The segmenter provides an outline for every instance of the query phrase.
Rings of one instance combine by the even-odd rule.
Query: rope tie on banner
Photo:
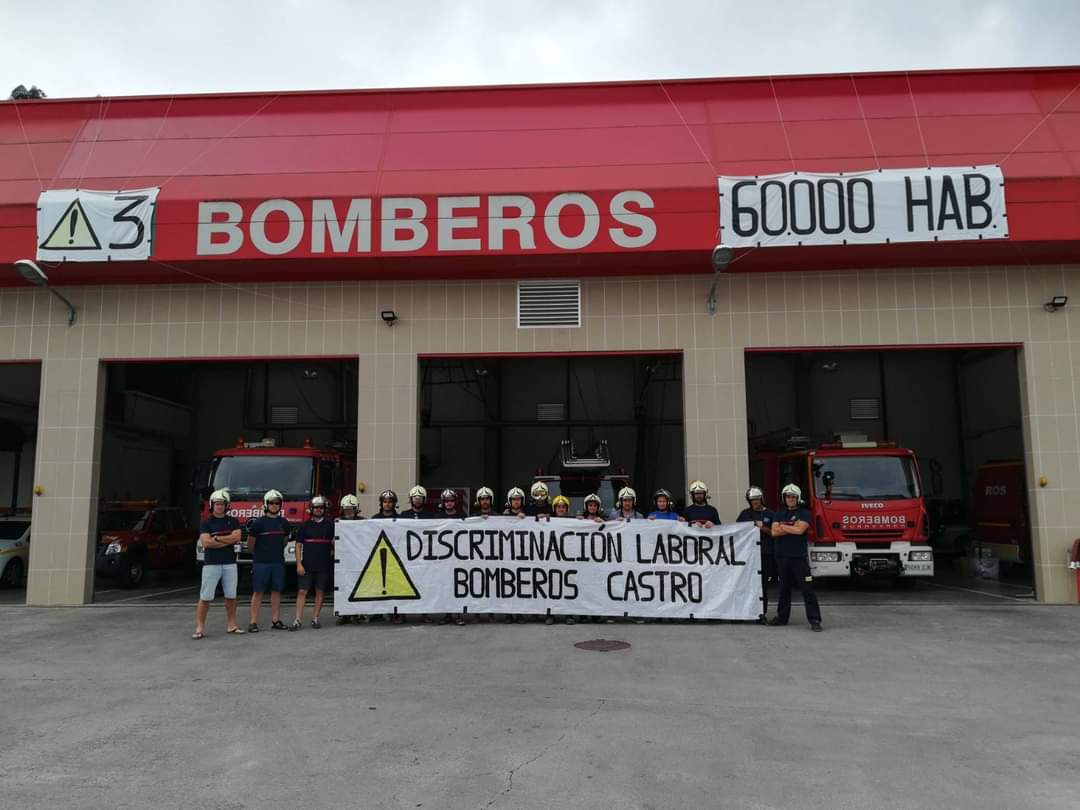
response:
[[[773,78],[770,75],[769,82],[774,102],[784,138],[792,172],[796,172],[796,164],[794,158],[789,135],[780,105]]]
[[[29,155],[40,190],[44,191],[44,186],[28,136],[21,114],[20,107],[20,102],[14,99],[13,103],[25,146]]]
[[[82,183],[91,167],[91,161],[105,121],[112,99],[107,99],[101,98],[99,105],[99,114],[97,120],[97,127],[87,155],[84,161],[79,175],[74,185],[76,189],[80,188]]]
[[[1080,87],[1080,82],[1077,82],[1068,93],[1061,98],[1057,104],[1038,121],[997,164],[1002,164],[1014,155],[1017,150],[1064,104]]]
[[[131,173],[120,187],[123,191],[131,181],[140,176],[140,172],[147,158],[160,139],[163,130],[175,99],[175,96],[170,96],[165,112],[160,119],[158,127],[153,136],[148,147]]]
[[[914,117],[924,157],[925,164],[928,169],[931,168],[927,147],[915,98],[914,96],[909,73],[905,72],[905,78]]]
[[[877,169],[881,172],[881,164],[872,135],[858,89],[854,74],[849,75],[861,117],[875,163]]]

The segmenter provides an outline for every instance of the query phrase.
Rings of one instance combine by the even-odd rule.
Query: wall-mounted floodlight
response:
[[[1064,308],[1068,302],[1068,296],[1064,295],[1056,295],[1043,305],[1045,311],[1052,313]]]
[[[711,263],[714,275],[706,301],[706,312],[710,315],[716,315],[716,290],[719,274],[725,271],[733,261],[734,251],[729,247],[718,245],[713,250],[711,256]]]
[[[33,260],[21,259],[14,263],[15,268],[22,278],[33,285],[46,289],[67,306],[68,310],[68,327],[72,326],[76,322],[77,313],[73,304],[65,297],[55,289],[49,286],[49,281],[47,276],[44,272]]]
[[[391,327],[392,327],[399,318],[393,310],[384,310],[380,313],[382,321]]]

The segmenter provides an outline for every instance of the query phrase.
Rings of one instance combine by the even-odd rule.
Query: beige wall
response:
[[[1078,533],[1065,506],[1080,499],[1080,408],[1080,290],[1070,290],[1077,268],[1036,268],[725,275],[718,280],[716,316],[704,313],[710,277],[587,280],[584,287],[582,329],[517,330],[514,282],[322,283],[303,285],[155,285],[64,290],[80,310],[78,325],[68,329],[63,307],[42,290],[24,289],[0,291],[0,360],[43,360],[36,481],[44,490],[36,500],[28,603],[73,604],[89,600],[103,380],[98,359],[315,355],[360,355],[358,479],[366,483],[365,509],[374,506],[372,494],[387,486],[406,491],[415,478],[417,353],[518,352],[674,349],[685,351],[687,478],[709,481],[721,514],[733,514],[747,485],[746,406],[743,352],[746,347],[1021,342],[1023,409],[1039,594],[1048,601],[1075,601],[1075,586],[1064,565],[1065,550]],[[1073,294],[1074,308],[1050,315],[1040,307],[1053,294]],[[380,310],[395,309],[401,321],[390,329],[378,319]],[[1045,489],[1033,484],[1043,474],[1049,479]]]

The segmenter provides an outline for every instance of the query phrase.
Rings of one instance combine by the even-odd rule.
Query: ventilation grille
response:
[[[565,420],[565,408],[564,403],[538,403],[536,406],[536,415],[537,421],[546,422],[556,422]]]
[[[518,328],[581,327],[580,281],[530,281],[518,283]]]
[[[876,420],[880,419],[880,400],[877,398],[855,398],[850,400],[850,420]]]
[[[292,425],[298,423],[298,408],[295,406],[271,406],[271,424],[278,425]]]

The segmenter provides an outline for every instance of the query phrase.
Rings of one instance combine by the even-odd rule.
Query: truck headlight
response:
[[[814,562],[842,562],[842,553],[835,551],[815,551],[811,553],[811,560]]]
[[[928,562],[933,561],[933,551],[910,551],[908,557],[909,561],[917,561]]]
[[[106,547],[105,552],[106,555],[112,555],[121,553],[125,550],[120,542],[112,542]]]

